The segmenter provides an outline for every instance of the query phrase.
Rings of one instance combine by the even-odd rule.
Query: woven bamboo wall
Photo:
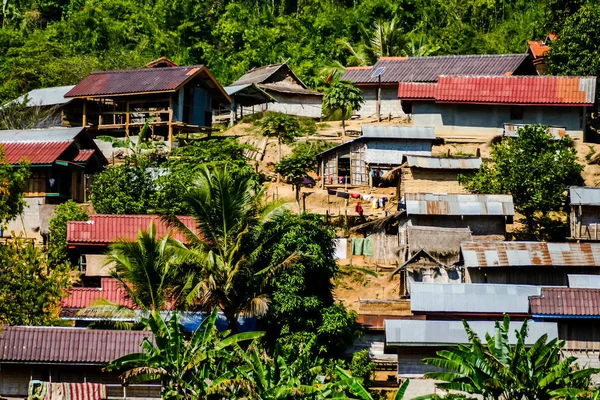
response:
[[[403,196],[407,193],[469,193],[458,181],[458,177],[459,173],[466,175],[473,172],[468,171],[433,169],[411,168],[402,168],[401,191],[400,195]]]

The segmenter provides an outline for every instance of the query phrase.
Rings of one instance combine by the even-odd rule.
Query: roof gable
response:
[[[228,86],[234,86],[254,83],[255,84],[273,84],[281,81],[281,76],[286,76],[290,78],[298,85],[307,90],[307,87],[292,70],[287,63],[281,63],[254,68],[248,71],[241,77],[230,85]],[[280,75],[280,77],[276,79],[276,75]]]

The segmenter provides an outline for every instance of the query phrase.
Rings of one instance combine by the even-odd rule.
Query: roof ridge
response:
[[[511,53],[509,54],[477,54],[455,55],[449,55],[427,56],[412,56],[408,57],[409,60],[414,59],[430,59],[435,58],[439,59],[442,58],[483,58],[506,57],[526,57],[528,53]]]
[[[74,139],[51,140],[37,140],[33,139],[23,140],[17,140],[13,139],[7,140],[2,140],[0,137],[0,143],[73,143]]]
[[[206,66],[202,64],[198,64],[200,65],[182,66],[163,68],[147,68],[149,67],[141,68],[125,69],[117,70],[95,71],[91,72],[90,75],[97,74],[102,74],[125,73],[129,73],[143,71],[153,71],[159,73],[162,71],[189,69],[198,68],[202,68]]]
[[[455,75],[441,74],[438,78],[459,78],[496,79],[558,79],[569,78],[573,79],[588,78],[592,78],[596,79],[596,76],[581,76],[575,75],[561,76],[539,75]],[[405,83],[428,83],[426,82],[402,82]]]

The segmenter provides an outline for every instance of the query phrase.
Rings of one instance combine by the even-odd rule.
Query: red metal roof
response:
[[[536,315],[555,315],[586,316],[600,316],[600,289],[559,288],[542,288],[542,292],[541,296],[530,296],[530,302],[531,314]]]
[[[540,76],[440,76],[438,82],[426,88],[415,83],[403,83],[399,85],[399,99],[433,99],[437,102],[483,104],[556,105],[588,106],[593,105],[595,98],[596,77]]]
[[[76,157],[71,161],[76,162],[81,162],[85,163],[86,162],[94,155],[95,151],[96,150],[80,150]]]
[[[399,82],[398,98],[409,100],[414,99],[435,99],[436,85],[435,83],[428,83],[406,82]]]
[[[126,291],[122,286],[119,281],[113,278],[101,278],[101,288],[79,287],[75,287],[70,290],[69,295],[62,300],[62,308],[75,308],[80,309],[88,307],[98,300],[104,299],[122,306],[133,308],[134,306],[132,301],[127,296]]]
[[[73,141],[62,141],[34,142],[27,141],[25,142],[8,142],[0,143],[0,145],[4,150],[6,158],[10,164],[17,164],[25,158],[32,164],[50,164],[55,162],[73,143]]]
[[[147,331],[96,330],[81,328],[51,327],[26,327],[22,326],[12,327],[7,326],[2,328],[0,335],[0,361],[6,362],[34,363],[105,364],[122,356],[135,352],[142,352],[141,345],[144,338],[152,340],[152,333]]]
[[[147,230],[151,222],[155,224],[158,237],[164,237],[168,232],[172,231],[172,236],[176,239],[185,243],[186,239],[184,235],[171,228],[156,215],[112,215],[98,214],[96,215],[91,215],[89,221],[69,221],[67,228],[67,241],[69,245],[82,245],[86,244],[97,245],[108,245],[116,242],[120,239],[128,241],[136,241],[138,234],[141,230]],[[195,231],[195,222],[193,217],[179,217],[182,222],[189,228]]]
[[[381,57],[370,70],[360,69],[347,69],[341,79],[351,81],[358,84],[377,84],[379,79],[371,74],[380,68],[385,68],[381,74],[381,83],[396,84],[400,82],[437,82],[439,75],[482,75],[495,76],[512,75],[518,73],[521,65],[527,62],[528,54],[510,54],[506,55],[467,55],[445,56],[415,57]]]
[[[64,98],[73,97],[102,96],[112,94],[121,94],[174,91],[202,70],[207,70],[203,65],[195,66],[173,67],[163,68],[147,68],[139,69],[93,72],[76,85],[75,87],[65,94]]]

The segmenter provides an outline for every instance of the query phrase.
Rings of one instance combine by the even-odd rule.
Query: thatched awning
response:
[[[407,241],[411,254],[422,249],[431,254],[442,256],[460,253],[460,246],[462,242],[467,242],[472,241],[471,232],[469,228],[447,228],[420,226],[411,226],[407,228]]]
[[[381,231],[387,228],[388,225],[395,223],[400,220],[403,215],[404,217],[406,213],[405,209],[396,213],[388,215],[388,216],[353,227],[351,230],[356,232],[363,231]]]

